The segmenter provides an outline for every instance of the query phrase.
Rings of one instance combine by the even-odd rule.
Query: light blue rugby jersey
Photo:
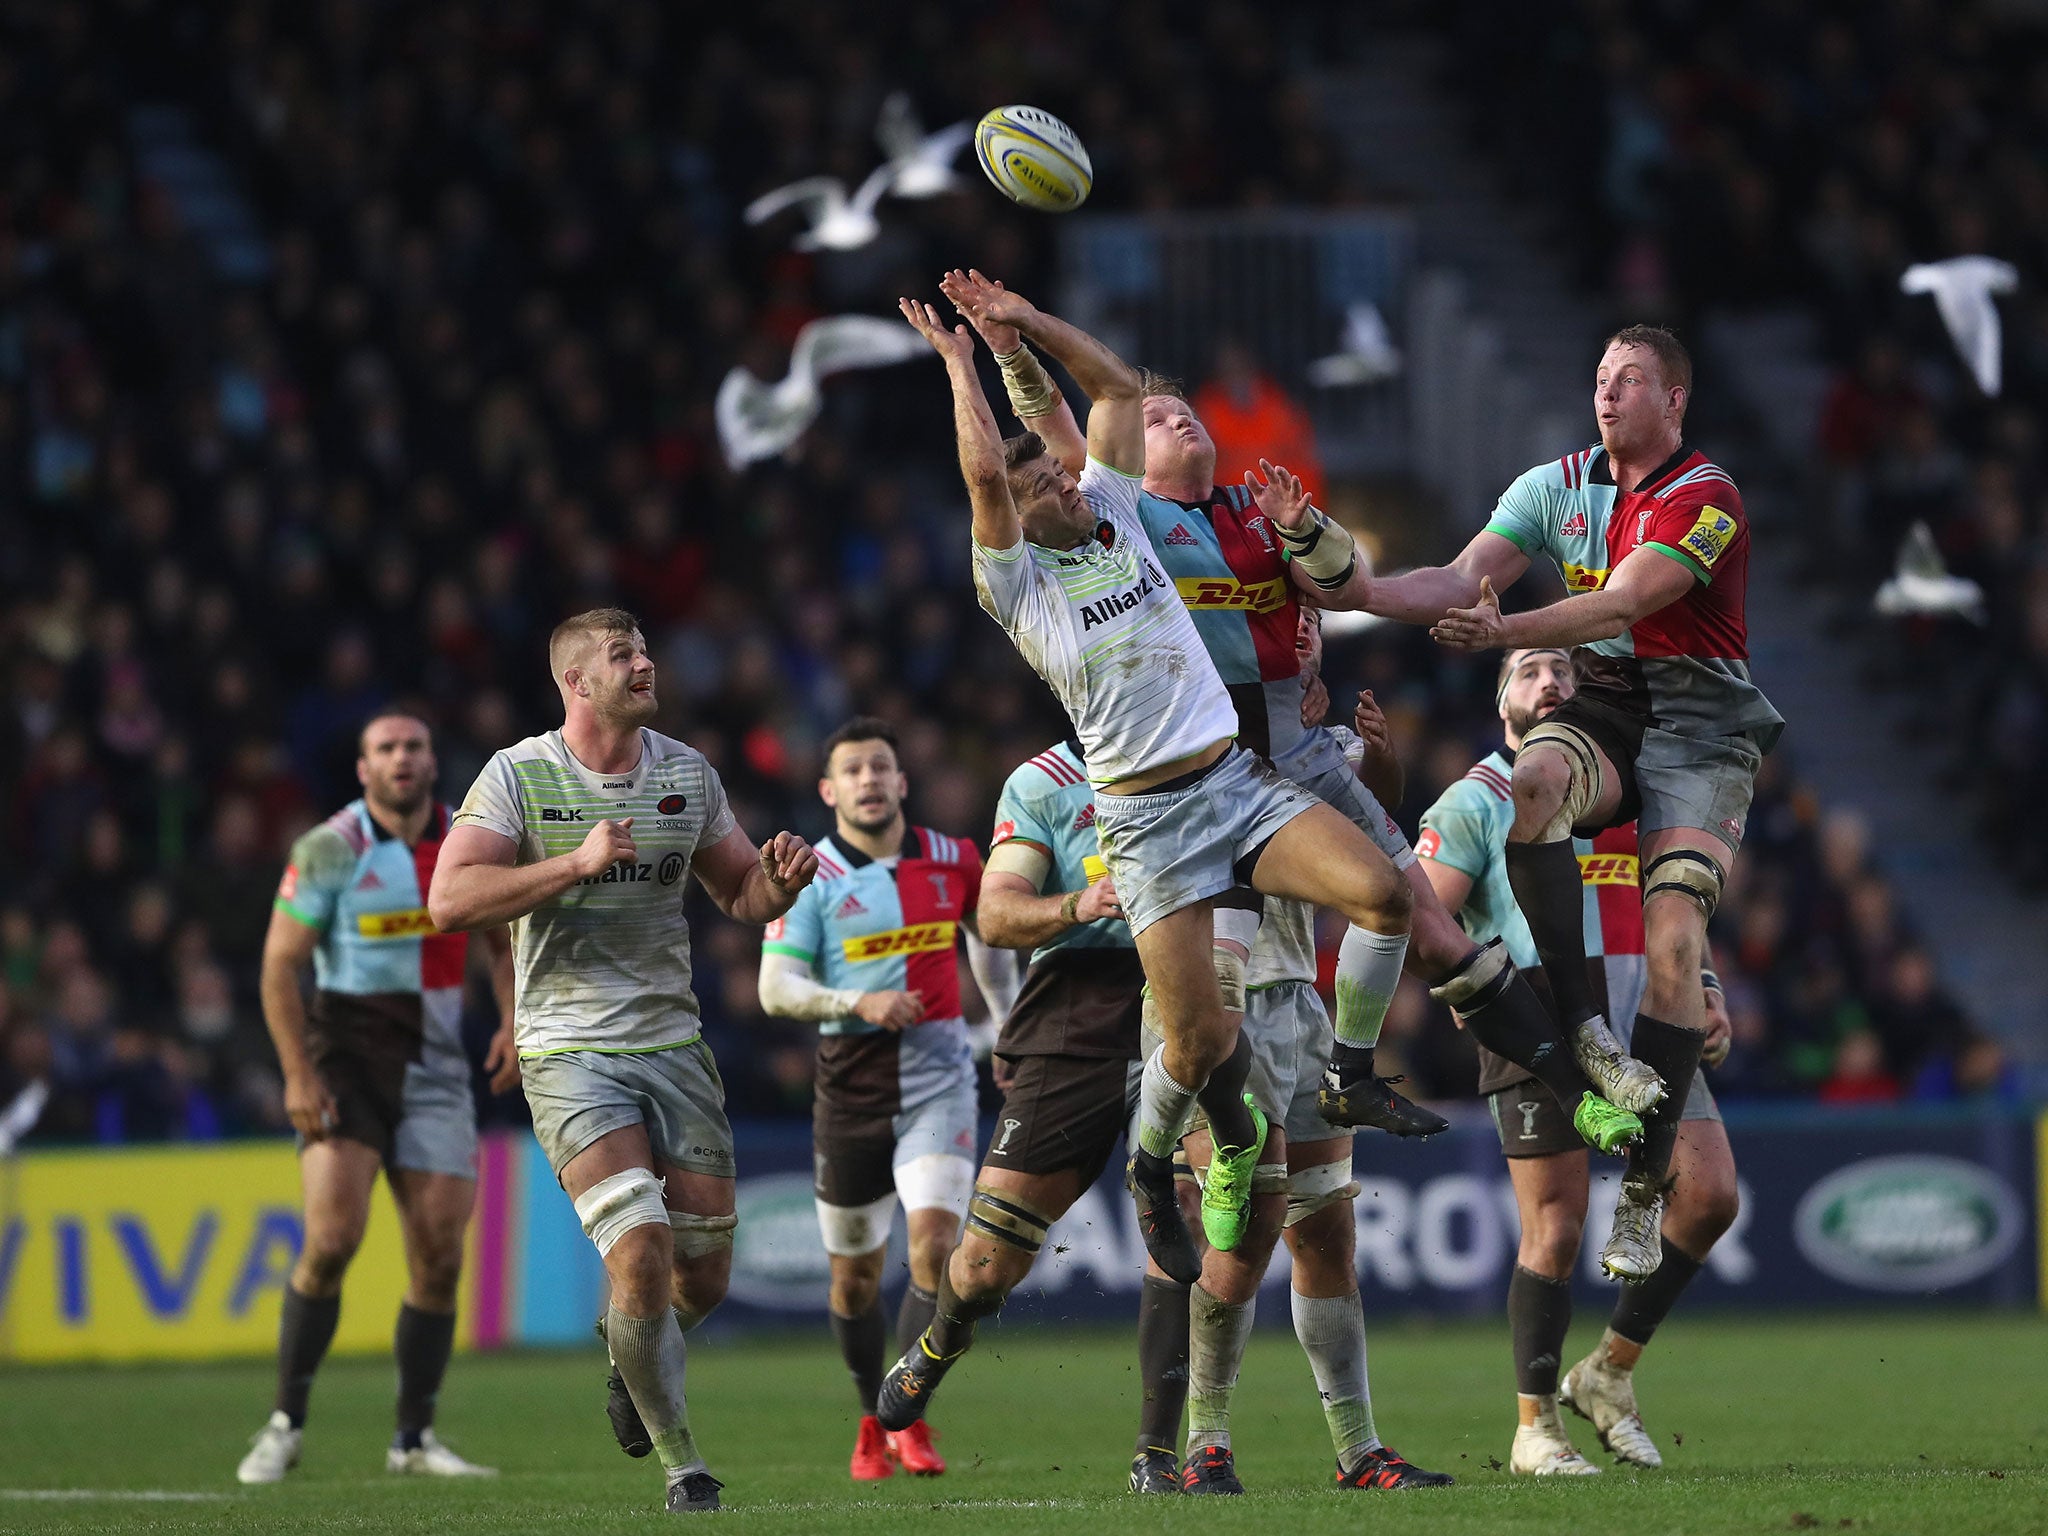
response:
[[[1060,743],[1014,769],[1001,790],[990,845],[991,850],[1018,838],[1047,848],[1053,863],[1046,880],[1046,890],[1063,892],[1082,889],[1107,875],[1095,828],[1095,794],[1081,756],[1072,743]],[[1058,950],[1136,948],[1128,924],[1110,917],[1069,927],[1032,952],[1033,963]]]

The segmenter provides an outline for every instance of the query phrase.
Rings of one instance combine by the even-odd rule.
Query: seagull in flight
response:
[[[1376,304],[1363,302],[1347,306],[1343,351],[1313,361],[1306,365],[1306,375],[1313,385],[1331,387],[1377,383],[1393,377],[1402,370],[1402,353],[1394,346],[1386,322]]]
[[[964,121],[930,134],[924,133],[906,93],[898,91],[884,101],[877,124],[877,138],[888,158],[865,178],[849,196],[842,179],[822,175],[803,178],[761,195],[744,209],[745,222],[756,226],[791,208],[801,208],[809,223],[792,241],[797,251],[854,250],[875,240],[882,227],[875,211],[885,195],[923,200],[953,190],[960,184],[950,165],[972,137],[972,126]]]
[[[955,190],[962,184],[951,168],[958,154],[972,140],[973,126],[964,120],[927,135],[906,92],[891,92],[882,105],[877,123],[876,136],[889,165],[895,168],[890,193],[901,198],[924,199]]]
[[[1930,293],[1950,337],[1986,397],[1998,397],[2001,387],[2001,323],[1992,295],[2013,292],[2018,286],[2018,272],[2012,264],[1992,257],[1973,255],[1914,265],[1901,276],[1900,288],[1907,294]]]
[[[886,366],[933,354],[920,336],[899,323],[864,315],[840,315],[812,321],[798,330],[786,377],[772,384],[764,382],[745,367],[735,367],[725,376],[715,399],[715,420],[728,463],[736,470],[784,452],[807,430],[822,410],[821,380],[835,373]]]
[[[1984,592],[1978,582],[1949,572],[1926,522],[1915,521],[1899,549],[1895,574],[1880,587],[1873,602],[1877,612],[1888,617],[1926,616],[1935,617],[1957,617],[1982,627],[1988,620]]]

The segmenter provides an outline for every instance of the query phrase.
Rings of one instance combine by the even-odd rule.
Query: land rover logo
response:
[[[1812,1264],[1835,1279],[1871,1289],[1898,1292],[1925,1292],[1963,1284],[1989,1273],[2010,1257],[2023,1234],[2024,1218],[2018,1199],[2004,1179],[1973,1163],[1943,1156],[1903,1155],[1859,1161],[1822,1178],[1801,1200],[1793,1222],[1797,1247]]]
[[[736,1193],[738,1218],[729,1291],[734,1300],[760,1307],[811,1310],[821,1305],[830,1281],[830,1263],[822,1245],[810,1177],[802,1172],[740,1179]]]

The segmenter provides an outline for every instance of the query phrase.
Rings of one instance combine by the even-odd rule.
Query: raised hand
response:
[[[807,886],[817,873],[818,861],[815,851],[798,835],[783,830],[761,846],[760,857],[763,874],[769,883],[785,894],[793,893]]]
[[[1491,587],[1490,578],[1482,576],[1477,606],[1466,609],[1450,609],[1430,630],[1431,638],[1451,649],[1469,651],[1499,648],[1505,644],[1504,625],[1499,598]]]
[[[621,862],[637,862],[637,848],[630,831],[633,818],[628,817],[620,821],[602,820],[594,824],[576,853],[584,879],[601,876],[615,864]]]
[[[1273,521],[1289,529],[1305,527],[1312,515],[1311,498],[1299,478],[1286,469],[1261,458],[1258,472],[1246,470],[1244,480],[1261,512]]]
[[[1353,729],[1362,741],[1367,759],[1393,757],[1394,751],[1389,724],[1370,690],[1361,690],[1354,711]]]
[[[944,275],[940,283],[942,293],[979,328],[990,326],[1009,328],[1010,344],[996,349],[1007,352],[1015,346],[1017,329],[1027,327],[1038,312],[1030,301],[1007,290],[1001,282],[993,280],[973,268],[963,272],[956,269]]]
[[[941,357],[951,362],[956,360],[972,364],[973,334],[965,324],[948,328],[933,306],[907,297],[899,299],[899,312],[927,341]]]

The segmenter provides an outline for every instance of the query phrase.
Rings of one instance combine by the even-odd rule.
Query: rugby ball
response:
[[[1078,137],[1060,118],[1029,105],[1008,105],[991,110],[978,123],[974,139],[977,158],[986,176],[1003,194],[1023,207],[1049,212],[1069,212],[1084,203],[1092,187],[1092,164]]]

